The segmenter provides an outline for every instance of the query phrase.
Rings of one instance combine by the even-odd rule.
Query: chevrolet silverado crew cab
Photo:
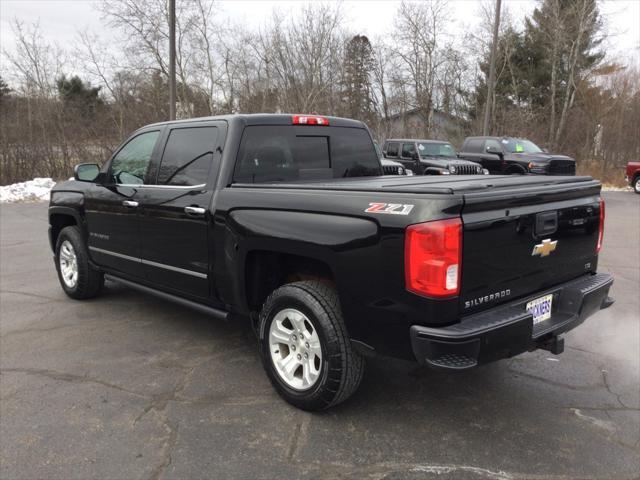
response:
[[[575,160],[565,155],[551,154],[545,152],[530,140],[510,137],[467,137],[458,155],[461,158],[474,161],[479,163],[492,174],[522,174],[557,175],[575,175]]]
[[[389,139],[384,142],[383,154],[385,159],[393,159],[398,161],[418,175],[470,175],[488,173],[484,171],[480,164],[458,158],[452,145],[446,141],[409,139]]]
[[[228,321],[249,320],[256,330],[263,367],[275,388],[289,403],[307,410],[325,409],[346,399],[356,390],[363,376],[364,356],[374,353],[408,359],[439,369],[461,370],[540,348],[560,354],[563,344],[561,335],[614,301],[607,295],[613,280],[607,273],[597,273],[598,253],[602,245],[605,212],[598,182],[588,177],[469,176],[384,176],[368,129],[359,121],[331,117],[262,114],[225,116],[153,124],[135,131],[103,166],[77,165],[74,180],[55,185],[49,207],[50,238],[61,287],[71,299],[86,299],[98,295],[106,278]]]

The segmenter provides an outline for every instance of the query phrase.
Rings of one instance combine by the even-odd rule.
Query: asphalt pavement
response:
[[[244,325],[223,322],[108,282],[103,296],[79,303],[66,297],[59,286],[47,240],[46,204],[7,204],[0,206],[0,479],[249,479],[253,478],[462,479],[496,478],[501,479],[631,479],[640,476],[640,195],[626,192],[606,192],[607,214],[604,248],[600,260],[600,270],[615,274],[615,304],[566,335],[566,351],[557,357],[541,350],[458,374],[431,371],[408,362],[377,358],[369,360],[362,386],[349,402],[323,413],[306,413],[289,406],[275,394],[262,370],[252,332]]]

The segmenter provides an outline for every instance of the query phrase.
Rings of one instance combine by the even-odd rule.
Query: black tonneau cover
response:
[[[259,188],[329,190],[354,191],[385,191],[397,193],[416,193],[465,194],[465,198],[470,202],[480,201],[485,203],[493,194],[502,197],[520,194],[531,200],[531,195],[541,191],[591,190],[597,194],[600,188],[600,183],[587,176],[563,176],[505,175],[433,176],[395,177],[386,176],[380,177],[360,177],[340,179],[299,181],[283,183],[241,184],[236,184],[232,186]],[[483,194],[488,194],[486,198]]]

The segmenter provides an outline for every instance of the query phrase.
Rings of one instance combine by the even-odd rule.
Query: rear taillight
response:
[[[604,228],[605,218],[605,204],[604,199],[601,198],[599,204],[600,209],[599,216],[599,228],[598,239],[596,249],[596,253],[599,253],[602,247],[603,241]]]
[[[321,116],[305,115],[294,115],[292,118],[293,125],[312,125],[325,126],[329,126],[329,118]]]
[[[461,219],[455,218],[412,225],[406,228],[405,245],[405,278],[406,288],[411,292],[425,296],[438,298],[454,296],[458,295],[460,290],[462,240],[462,224]]]

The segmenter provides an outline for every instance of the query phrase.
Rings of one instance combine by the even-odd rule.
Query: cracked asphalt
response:
[[[279,399],[263,373],[252,334],[246,326],[224,322],[110,283],[101,297],[84,303],[68,299],[59,287],[47,241],[46,204],[9,204],[0,206],[0,479],[148,479],[235,478],[482,479],[572,479],[639,478],[640,466],[640,196],[624,192],[606,193],[607,223],[599,270],[612,272],[616,278],[612,293],[618,302],[566,335],[566,352],[557,357],[541,350],[459,374],[436,373],[406,362],[378,358],[369,360],[362,387],[350,401],[327,412],[312,414],[296,410]]]

